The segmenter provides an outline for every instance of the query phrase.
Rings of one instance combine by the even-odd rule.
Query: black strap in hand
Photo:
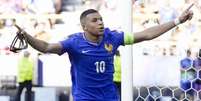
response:
[[[13,40],[10,46],[10,51],[17,53],[18,51],[28,48],[28,43],[25,38],[23,34],[22,35],[23,31],[19,26],[15,25],[16,28],[17,26],[18,32],[17,31],[16,35]],[[18,41],[19,43],[17,46]]]

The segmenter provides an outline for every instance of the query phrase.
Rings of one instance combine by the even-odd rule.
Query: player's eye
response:
[[[99,19],[96,18],[92,19],[92,22],[97,22],[97,20]]]
[[[101,18],[98,20],[103,21],[103,19]]]

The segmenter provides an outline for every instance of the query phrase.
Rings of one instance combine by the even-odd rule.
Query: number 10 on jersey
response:
[[[96,63],[95,61],[96,71],[98,73],[104,73],[105,71],[105,61],[97,61]]]

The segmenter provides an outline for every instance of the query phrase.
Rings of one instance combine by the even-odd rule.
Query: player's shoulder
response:
[[[105,30],[106,33],[121,33],[124,32],[119,29],[115,29],[106,27]]]
[[[116,29],[105,28],[105,33],[110,36],[123,33],[123,31]]]
[[[70,38],[80,38],[82,36],[82,32],[77,32],[79,33],[74,33],[68,36]]]
[[[82,33],[80,32],[76,33],[74,33],[69,35],[64,38],[66,40],[72,40],[80,38],[82,35]]]

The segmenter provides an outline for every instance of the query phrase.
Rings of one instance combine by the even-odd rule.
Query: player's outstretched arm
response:
[[[62,47],[60,43],[51,43],[51,44],[46,42],[42,40],[37,39],[34,37],[33,37],[30,35],[25,31],[19,27],[20,26],[15,25],[18,29],[19,30],[23,31],[20,33],[23,34],[25,38],[29,44],[30,45],[35,49],[41,52],[46,53],[54,53],[60,55],[61,53]]]
[[[193,16],[193,12],[189,9],[195,4],[192,4],[184,11],[183,12],[178,18],[172,21],[159,25],[151,27],[140,32],[134,33],[134,43],[141,42],[141,41],[150,40],[155,38],[163,34],[176,26],[187,21],[187,20],[191,20]]]

